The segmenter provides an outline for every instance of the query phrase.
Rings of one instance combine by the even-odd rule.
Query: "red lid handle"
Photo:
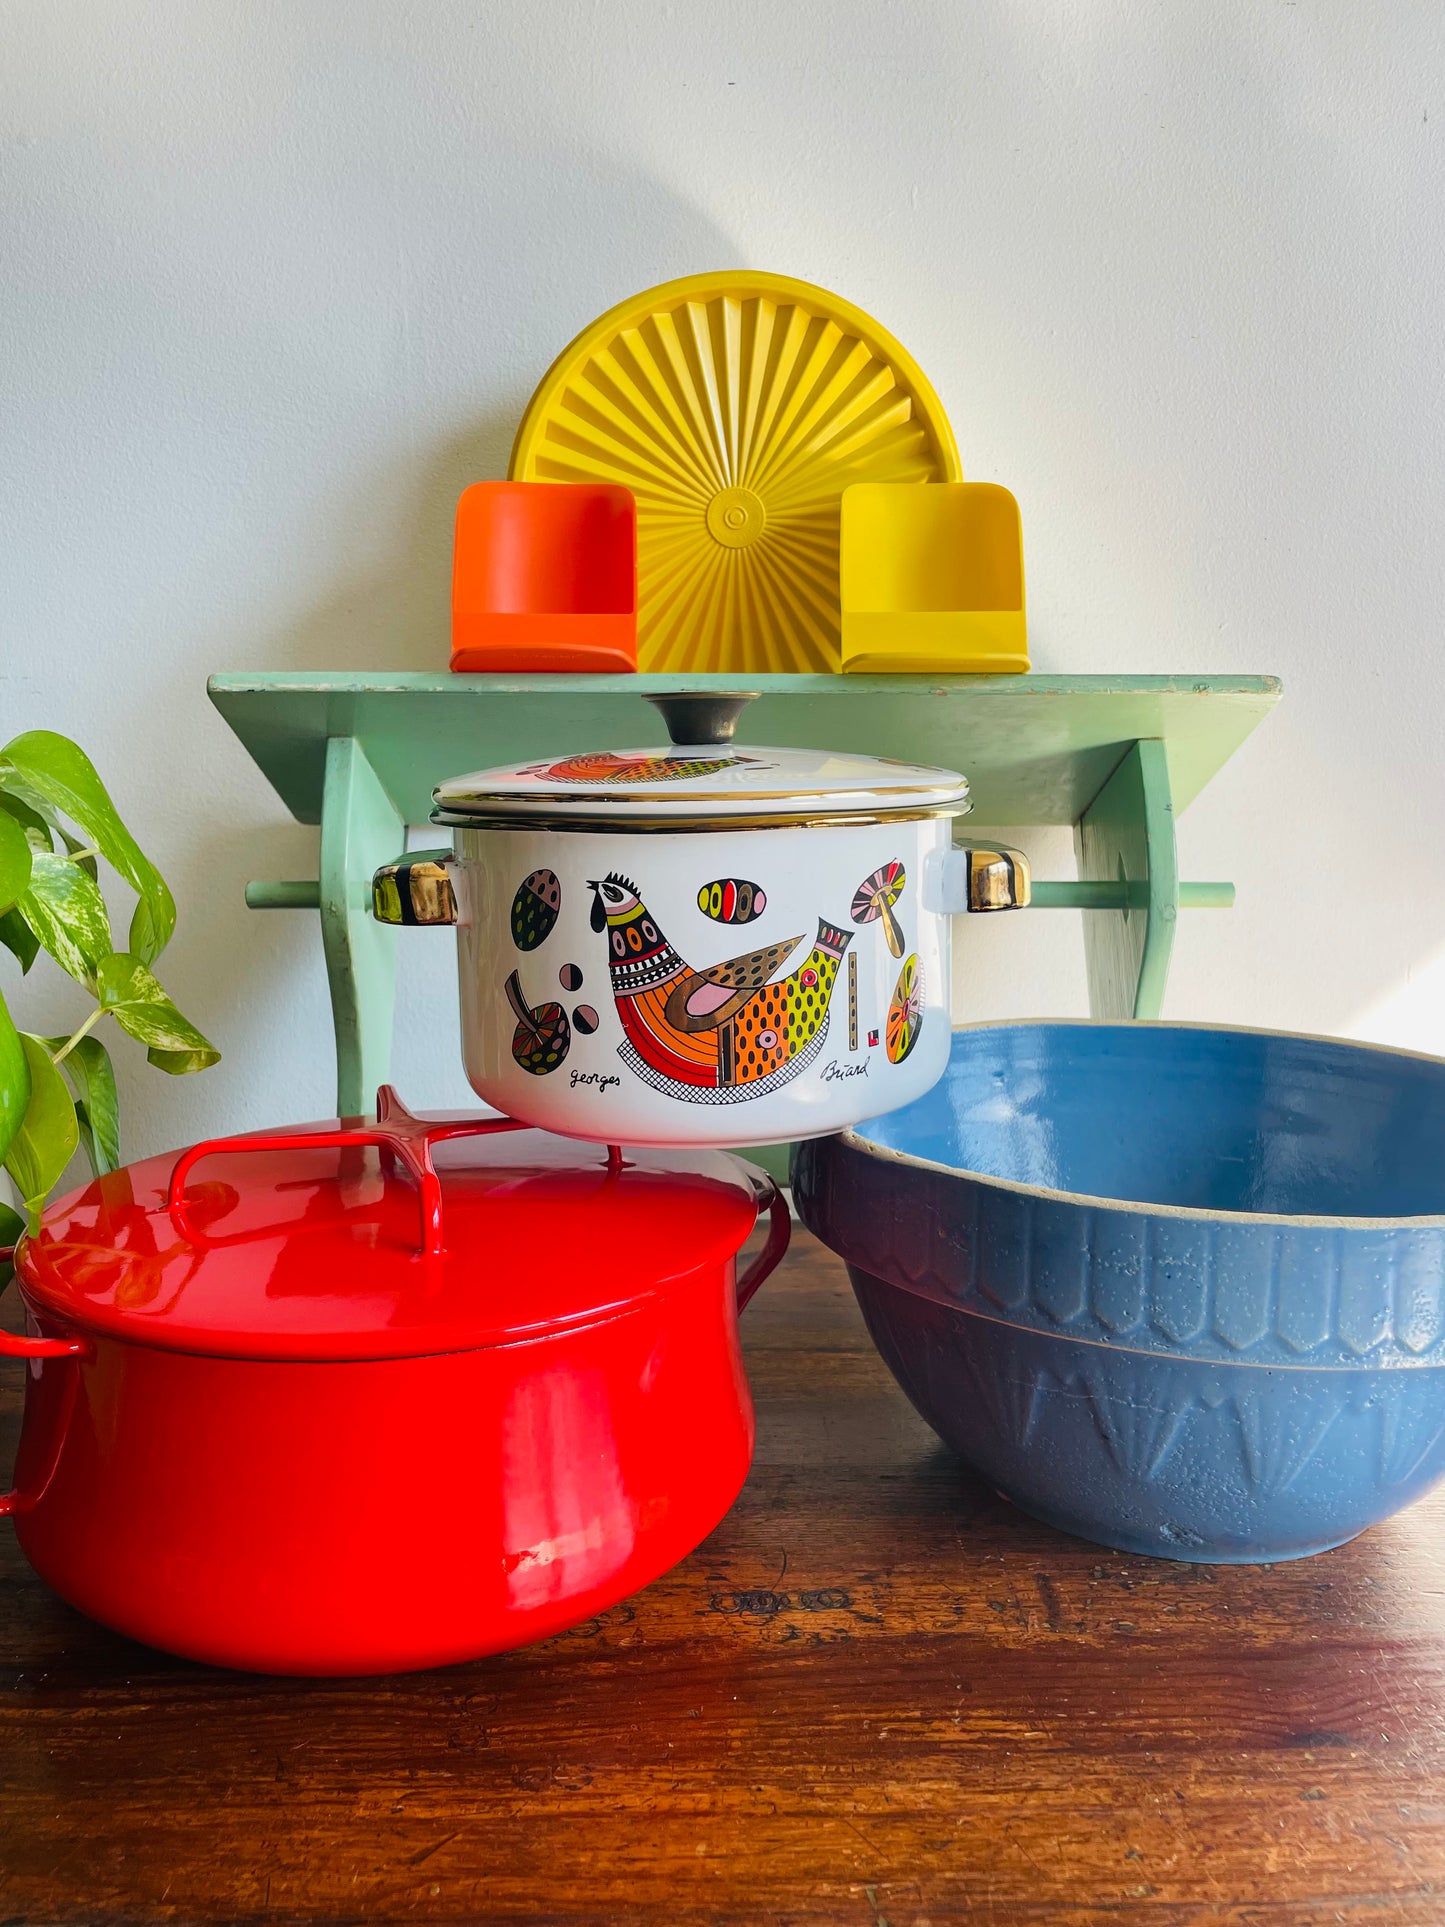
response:
[[[216,1153],[305,1148],[333,1148],[370,1145],[392,1150],[417,1181],[421,1214],[420,1252],[430,1258],[443,1252],[442,1187],[431,1156],[432,1144],[446,1139],[527,1129],[525,1124],[506,1118],[482,1118],[459,1120],[427,1120],[410,1114],[390,1084],[377,1090],[377,1124],[314,1132],[288,1132],[219,1138],[197,1144],[182,1154],[172,1169],[167,1204],[174,1219],[183,1213],[185,1182],[197,1162]]]

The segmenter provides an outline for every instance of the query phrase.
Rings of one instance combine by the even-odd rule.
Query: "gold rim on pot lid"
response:
[[[688,691],[647,695],[668,726],[671,741],[664,747],[592,751],[461,775],[436,786],[434,820],[464,825],[472,820],[610,822],[620,826],[739,819],[761,821],[966,812],[969,784],[959,772],[850,752],[738,745],[733,741],[739,716],[758,691]]]

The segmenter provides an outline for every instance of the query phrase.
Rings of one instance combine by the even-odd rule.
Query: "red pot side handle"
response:
[[[791,1236],[791,1213],[787,1202],[777,1184],[763,1172],[753,1167],[747,1167],[759,1204],[759,1216],[765,1205],[771,1221],[765,1246],[736,1284],[737,1311],[742,1311],[788,1250]]]
[[[93,1355],[93,1346],[86,1340],[49,1339],[0,1331],[0,1357],[24,1359],[77,1359]],[[10,1516],[15,1510],[18,1496],[15,1490],[0,1493],[0,1517]],[[13,1258],[15,1248],[0,1248],[0,1264]]]

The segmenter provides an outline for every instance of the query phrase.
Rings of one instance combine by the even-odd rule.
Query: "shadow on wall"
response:
[[[336,501],[318,505],[317,522],[329,527],[393,528],[386,553],[375,568],[350,574],[248,657],[247,667],[441,670],[448,662],[453,529],[457,497],[473,481],[505,478],[515,432],[531,394],[557,354],[598,314],[644,288],[686,274],[741,264],[741,250],[705,216],[655,181],[618,174],[594,159],[579,162],[565,193],[556,188],[557,157],[530,169],[513,153],[497,171],[509,182],[538,181],[536,203],[513,191],[486,206],[463,247],[473,261],[496,261],[499,270],[477,303],[475,368],[453,384],[473,396],[492,368],[496,397],[438,439],[430,455],[419,454],[412,424],[396,459],[357,482],[353,470],[335,478]],[[407,327],[421,336],[420,363],[464,357],[457,315],[431,291],[407,317]],[[418,411],[436,420],[447,404],[434,390],[417,398]],[[435,344],[426,340],[429,313],[443,315]]]

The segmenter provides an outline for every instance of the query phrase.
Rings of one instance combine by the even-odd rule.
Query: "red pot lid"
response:
[[[388,1089],[378,1096],[379,1124],[357,1130],[326,1124],[223,1140],[126,1166],[57,1202],[16,1255],[22,1290],[34,1306],[84,1330],[170,1350],[257,1359],[322,1360],[390,1358],[504,1345],[602,1320],[736,1254],[754,1225],[758,1204],[745,1167],[723,1152],[610,1151],[495,1120],[411,1117]]]

